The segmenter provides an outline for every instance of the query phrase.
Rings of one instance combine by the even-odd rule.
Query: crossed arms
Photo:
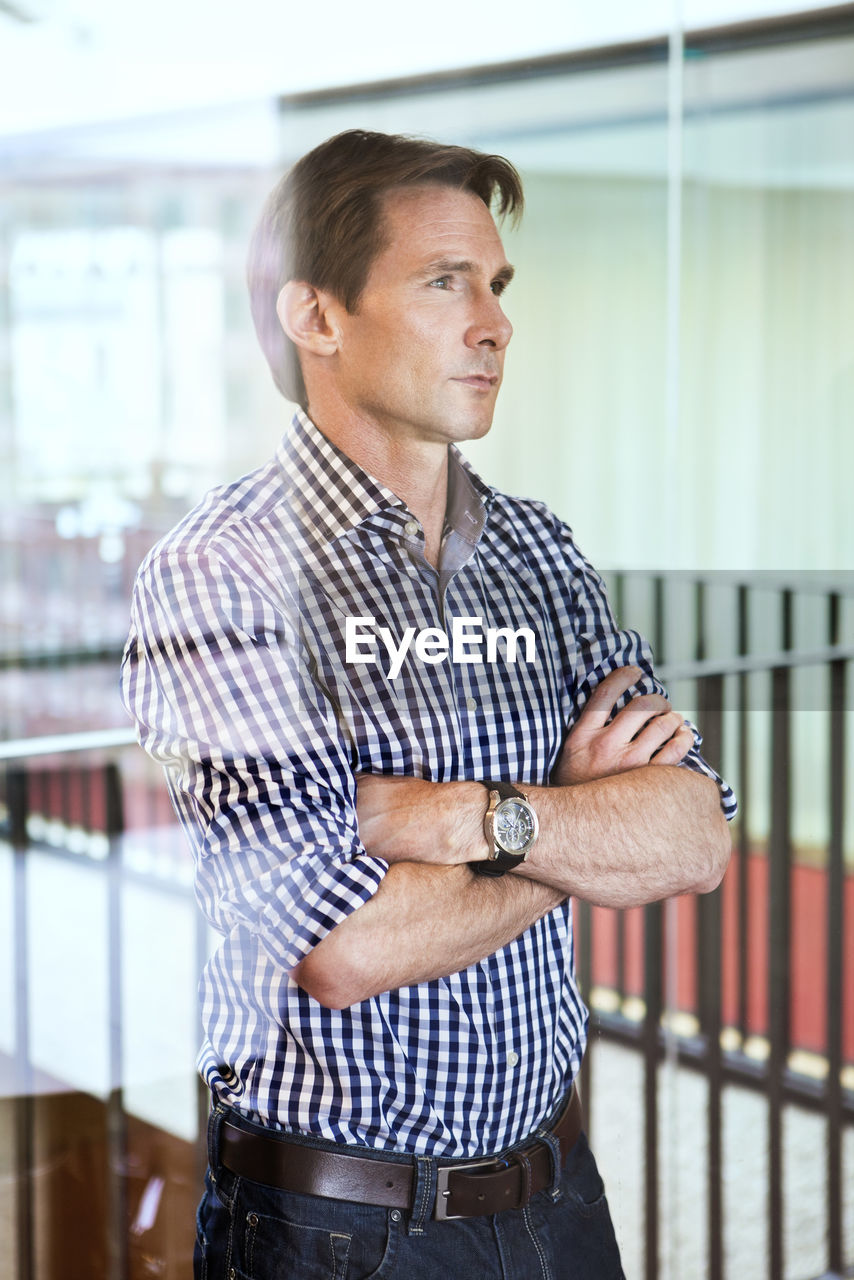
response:
[[[375,895],[329,932],[292,972],[299,985],[326,1007],[343,1008],[381,992],[438,978],[465,968],[506,945],[570,894],[609,908],[635,906],[684,893],[711,891],[720,882],[730,855],[730,840],[716,785],[710,778],[678,766],[693,744],[693,734],[662,695],[637,696],[609,720],[618,698],[637,680],[638,668],[626,667],[611,672],[596,688],[564,743],[550,787],[525,787],[540,820],[540,836],[525,863],[498,880],[474,875],[466,864],[488,856],[483,824],[487,793],[479,782],[434,783],[422,780],[365,775],[359,779],[357,806],[360,834],[367,851],[392,864]]]
[[[565,742],[548,788],[528,786],[526,778],[506,778],[525,787],[539,816],[541,836],[525,864],[498,880],[474,875],[466,863],[488,856],[482,826],[487,800],[482,784],[368,776],[353,779],[351,751],[334,708],[315,684],[287,615],[273,610],[260,561],[248,576],[246,549],[179,549],[155,557],[137,583],[133,626],[124,663],[125,698],[147,750],[168,766],[182,814],[197,843],[197,877],[206,912],[221,933],[248,927],[274,961],[323,1005],[344,1008],[381,992],[455,973],[501,949],[571,894],[608,906],[629,906],[717,885],[728,860],[729,840],[715,782],[692,769],[677,767],[692,745],[692,734],[659,694],[636,695],[609,721],[612,710],[641,674],[636,666],[615,669],[594,689]]]

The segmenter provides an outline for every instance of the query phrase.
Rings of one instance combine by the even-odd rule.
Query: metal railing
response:
[[[846,1255],[843,1234],[843,1137],[845,1126],[854,1124],[854,991],[854,948],[845,904],[854,902],[854,864],[845,866],[846,778],[850,762],[845,720],[852,693],[849,674],[854,645],[840,642],[845,595],[819,586],[814,597],[825,618],[827,643],[807,650],[794,649],[795,590],[785,582],[773,584],[779,611],[779,650],[760,654],[749,653],[749,587],[733,582],[738,653],[725,661],[706,659],[703,652],[708,585],[721,582],[719,575],[694,580],[696,660],[660,665],[660,675],[668,686],[695,681],[697,719],[704,732],[703,756],[724,773],[724,713],[736,716],[735,742],[729,757],[739,779],[740,814],[735,830],[733,863],[727,876],[735,881],[735,918],[729,922],[736,939],[738,983],[735,1018],[725,1023],[722,1006],[724,887],[697,899],[695,935],[697,982],[693,1034],[673,1032],[664,999],[665,912],[676,904],[656,904],[643,910],[642,998],[633,1002],[627,975],[626,914],[621,912],[616,941],[617,992],[607,1008],[596,1008],[595,911],[580,903],[581,969],[592,1010],[592,1045],[584,1069],[588,1077],[594,1070],[596,1038],[634,1045],[644,1057],[645,1277],[655,1280],[660,1270],[662,1205],[658,1115],[658,1073],[665,1054],[705,1076],[707,1087],[708,1280],[725,1276],[722,1141],[722,1094],[725,1085],[734,1084],[762,1092],[768,1100],[767,1275],[773,1280],[786,1276],[783,1117],[787,1104],[818,1111],[825,1119],[826,1266],[828,1274],[841,1275],[854,1258]],[[794,675],[807,669],[826,673],[825,731],[828,766],[823,800],[827,835],[821,872],[825,878],[824,990],[815,990],[815,1001],[824,1003],[824,1043],[811,1058],[818,1072],[799,1071],[792,1034],[792,888],[797,869],[792,831],[792,727]],[[770,719],[770,755],[767,775],[769,824],[763,850],[751,848],[751,810],[755,802],[750,769],[751,677],[766,675],[770,683],[765,708]],[[758,1037],[749,1011],[756,975],[749,953],[750,919],[757,904],[767,917],[767,1026]],[[666,574],[645,583],[652,596],[652,629],[660,656],[664,651]],[[767,897],[755,905],[749,865],[758,856],[767,859]],[[622,600],[627,580],[618,578],[616,596]]]

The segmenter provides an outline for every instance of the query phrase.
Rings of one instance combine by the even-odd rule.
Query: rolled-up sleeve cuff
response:
[[[265,949],[278,964],[289,971],[298,965],[323,938],[354,911],[371,899],[377,891],[388,869],[388,862],[365,854],[350,861],[334,860],[318,868],[316,857],[296,856],[287,865],[287,877],[269,888],[265,903],[255,914],[254,926]]]
[[[737,801],[733,790],[709,764],[695,747],[690,750],[680,763],[681,766],[689,768],[710,778],[718,788],[721,809],[727,821],[731,821],[737,813]],[[695,738],[699,736],[695,729]]]

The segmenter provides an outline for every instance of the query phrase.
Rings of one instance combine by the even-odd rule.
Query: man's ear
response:
[[[278,317],[284,331],[297,348],[310,353],[323,356],[334,354],[339,344],[339,332],[335,320],[336,300],[329,294],[303,281],[288,281],[278,295],[276,307]]]

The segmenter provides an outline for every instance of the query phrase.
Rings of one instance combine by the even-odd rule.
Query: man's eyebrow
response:
[[[478,264],[469,260],[455,260],[444,258],[432,261],[424,266],[423,271],[419,271],[419,276],[439,276],[445,274],[471,274],[480,270]],[[507,284],[511,281],[515,273],[515,269],[511,264],[507,263],[498,270],[492,279]]]

